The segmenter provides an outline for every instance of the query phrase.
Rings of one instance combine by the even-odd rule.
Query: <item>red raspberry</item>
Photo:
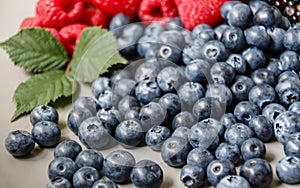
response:
[[[88,26],[84,24],[71,24],[73,25],[69,25],[62,28],[59,32],[60,38],[61,36],[61,41],[68,53],[68,54],[72,55],[75,48],[80,39],[81,34],[83,30]]]
[[[28,17],[26,18],[25,18],[22,22],[20,26],[20,29],[26,28],[41,27],[42,27],[42,25],[41,21],[39,17]]]
[[[108,24],[108,22],[109,18],[100,10],[96,8],[86,8],[84,11],[82,19],[81,17],[81,22],[85,23],[91,26],[102,26],[103,28],[107,28]]]
[[[139,8],[142,0],[92,0],[92,3],[107,15],[111,17],[119,13],[122,13],[128,16],[133,20],[135,19],[138,13]]]
[[[154,21],[163,22],[163,23],[167,22],[170,18],[178,16],[178,12],[174,0],[143,0],[141,4],[139,12],[139,19],[145,22],[150,22]]]
[[[191,30],[196,26],[199,24],[204,23],[208,24],[212,26],[222,20],[220,10],[224,2],[229,1],[227,0],[175,0],[178,10],[180,17],[184,24],[187,29]]]
[[[52,28],[44,28],[47,29],[57,40],[61,41],[61,37],[58,31],[56,30],[58,29]]]
[[[85,3],[81,0],[39,0],[36,6],[36,14],[41,18],[43,26],[49,27],[60,28],[66,25],[73,23],[79,19],[82,15],[85,7]]]

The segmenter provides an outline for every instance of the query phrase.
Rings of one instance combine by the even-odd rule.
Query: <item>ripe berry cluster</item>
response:
[[[300,49],[300,26],[296,24],[292,26],[287,18],[281,14],[280,10],[262,1],[252,1],[247,3],[232,1],[224,3],[221,9],[221,15],[225,21],[214,28],[206,24],[199,24],[191,32],[184,29],[180,18],[172,18],[164,25],[153,23],[146,25],[138,23],[129,24],[131,19],[123,14],[118,14],[113,17],[109,27],[117,39],[120,53],[131,61],[129,65],[111,75],[102,76],[93,82],[91,88],[94,97],[84,96],[77,98],[68,116],[67,123],[70,130],[77,135],[81,143],[89,149],[83,151],[91,151],[94,161],[86,165],[87,161],[80,162],[82,149],[78,146],[69,147],[64,141],[55,148],[56,157],[49,166],[48,173],[50,180],[49,187],[64,182],[64,187],[70,184],[75,187],[97,187],[96,183],[101,177],[100,171],[111,180],[106,180],[112,187],[119,183],[127,183],[131,181],[136,187],[159,187],[163,179],[161,168],[155,163],[148,160],[136,162],[133,155],[123,150],[113,151],[104,158],[100,153],[95,151],[108,147],[115,140],[127,149],[146,145],[155,151],[160,151],[162,160],[169,166],[181,168],[180,179],[186,187],[200,187],[208,183],[218,188],[237,187],[269,187],[273,179],[273,170],[269,162],[265,159],[266,151],[265,143],[277,141],[282,144],[286,155],[276,164],[276,174],[283,183],[292,184],[300,184],[300,81],[299,77],[300,65],[299,55]],[[65,147],[74,149],[61,154]],[[240,164],[239,176],[236,168]]]

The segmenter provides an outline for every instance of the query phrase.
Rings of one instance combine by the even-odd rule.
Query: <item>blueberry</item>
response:
[[[58,122],[59,116],[57,111],[53,107],[44,105],[41,105],[36,107],[31,111],[30,116],[30,121],[33,126],[37,123],[41,121],[51,121],[57,124]]]
[[[272,168],[270,164],[266,160],[259,158],[255,158],[247,161],[241,166],[240,171],[240,176],[244,177],[247,180],[251,186],[252,187],[269,187],[272,182],[273,176],[272,172]]]
[[[202,54],[200,53],[202,49],[203,44],[204,43],[198,40],[193,40],[192,43],[184,47],[186,48],[183,49],[183,53],[182,55],[183,61],[186,65],[190,64],[192,60],[199,59],[202,57]]]
[[[260,111],[259,107],[256,105],[248,101],[243,101],[241,102],[240,102],[236,105],[234,110],[234,114],[238,120],[246,124],[248,124],[251,119],[257,115],[259,115]]]
[[[144,33],[145,35],[154,36],[159,36],[159,34],[163,32],[166,29],[159,23],[158,23],[152,22],[154,23],[150,23],[145,29]]]
[[[229,160],[234,164],[238,164],[240,161],[241,154],[238,145],[232,145],[225,142],[219,145],[216,150],[215,153],[216,158],[220,160]]]
[[[95,150],[91,149],[87,149],[82,151],[77,155],[77,156],[75,160],[76,165],[80,168],[87,166],[92,167],[99,171],[103,170],[102,169],[103,162],[104,158],[102,154],[99,152]]]
[[[187,164],[193,166],[197,166],[204,169],[205,171],[207,168],[207,167],[211,161],[212,162],[215,158],[214,155],[209,151],[206,149],[199,147],[200,148],[195,148],[189,152],[188,156],[187,157]]]
[[[233,67],[234,70],[236,74],[244,74],[246,71],[247,62],[246,61],[242,56],[243,55],[237,54],[230,54],[226,61],[225,62]]]
[[[160,69],[159,64],[155,62],[146,62],[139,65],[135,72],[135,76],[134,76],[136,81],[139,82],[146,79],[153,78],[157,77],[158,74]]]
[[[229,188],[227,187],[234,188],[241,188],[239,187],[246,188],[250,188],[250,185],[246,179],[241,176],[233,175],[229,175],[224,177],[223,177],[216,186],[216,188]]]
[[[288,137],[292,134],[300,131],[300,117],[296,112],[288,111],[284,111],[286,112],[282,112],[275,120],[274,123],[273,123],[275,136],[277,140],[283,144],[287,141]]]
[[[137,162],[133,168],[130,174],[130,176],[131,180],[135,187],[140,188],[159,188],[161,185],[163,181],[163,172],[160,166],[156,163],[150,160],[142,160],[138,162]]]
[[[82,167],[75,172],[73,176],[73,180],[72,180],[74,188],[85,188],[93,186],[94,183],[99,179],[100,179],[101,175],[99,173],[95,168],[91,167]]]
[[[250,138],[254,137],[254,134],[252,130],[246,125],[241,123],[237,123],[228,128],[225,132],[224,137],[225,141],[232,145],[237,145],[240,147],[244,141]]]
[[[285,16],[283,16],[282,15],[281,20],[278,26],[279,27],[285,30],[289,30],[287,29],[291,28],[291,24],[289,19]]]
[[[179,127],[186,127],[190,128],[192,126],[196,123],[196,121],[195,117],[191,113],[187,111],[184,111],[179,113],[173,118],[172,123],[172,129],[174,130]]]
[[[72,109],[69,113],[67,119],[67,125],[69,129],[77,135],[78,133],[78,128],[81,123],[86,119],[91,117],[94,115],[87,109]]]
[[[256,11],[256,12],[253,17],[253,23],[256,25],[261,25],[267,27],[265,28],[275,27],[280,24],[281,19],[282,15],[279,9],[278,9],[274,6],[264,6],[260,8]]]
[[[146,143],[152,150],[156,151],[160,151],[163,143],[171,134],[170,130],[166,127],[162,126],[153,126],[152,128],[147,131],[145,138]]]
[[[270,40],[269,45],[267,49],[269,52],[278,53],[282,52],[284,49],[283,41],[284,41],[285,30],[281,28],[277,27],[267,29],[267,32],[270,37]]]
[[[205,97],[200,99],[194,104],[193,109],[193,114],[196,118],[199,121],[203,120],[203,119],[211,117],[212,118],[214,118],[218,120],[221,118],[225,111],[225,107],[218,99],[210,97]]]
[[[175,30],[181,30],[185,27],[184,26],[180,18],[181,17],[176,17],[172,18],[167,21],[166,26],[165,26],[167,30],[172,30],[170,31]]]
[[[260,49],[256,47],[250,47],[248,48],[242,52],[242,55],[243,57],[246,61],[248,66],[252,71],[265,66],[266,64],[266,58],[264,52]]]
[[[92,98],[87,96],[82,96],[84,97],[78,97],[80,98],[76,99],[73,105],[73,109],[78,110],[86,109],[90,111],[94,117],[99,109],[99,106],[96,101]]]
[[[249,4],[249,6],[253,14],[255,14],[257,11],[258,10],[263,7],[268,6],[266,7],[270,6],[267,2],[258,0],[253,0],[248,2]]]
[[[272,86],[275,86],[277,82],[277,80],[275,74],[269,70],[265,68],[260,68],[258,69],[253,72],[252,71],[251,78],[255,84],[259,85],[260,84],[268,84]]]
[[[227,160],[213,160],[208,166],[206,171],[207,173],[207,179],[210,184],[214,186],[215,186],[219,183],[222,178],[228,175],[236,175],[236,170],[234,165],[231,161]]]
[[[254,83],[251,78],[248,77],[243,75],[239,75],[237,76],[236,76],[230,88],[234,97],[237,102],[247,100],[248,98],[249,92],[255,84]]]
[[[257,47],[261,49],[264,49],[268,47],[270,42],[270,37],[267,32],[266,28],[264,26],[260,26],[254,25],[256,26],[253,26],[244,30],[244,33],[246,41],[248,45]]]
[[[179,98],[180,98],[182,105],[181,105],[183,110],[188,110],[194,105],[196,101],[200,99],[204,96],[205,90],[203,86],[199,83],[195,82],[185,82],[185,83],[181,85],[177,92]]]
[[[200,24],[196,26],[195,26],[193,30],[192,31],[193,38],[196,39],[203,40],[205,42],[212,40],[214,40],[216,37],[214,30],[208,25],[206,24]]]
[[[206,177],[206,173],[204,169],[198,166],[190,165],[186,165],[181,169],[180,178],[181,182],[186,186],[184,187],[192,188],[201,187],[205,182]]]
[[[76,164],[72,159],[65,157],[61,157],[53,159],[48,166],[48,176],[50,180],[54,180],[56,178],[61,177],[65,178],[69,180],[72,180],[73,175],[77,170],[78,168]]]
[[[226,48],[223,43],[217,40],[211,40],[207,42],[202,46],[202,48],[201,52],[204,59],[210,62],[225,61],[228,56],[228,52]]]
[[[300,50],[300,37],[299,39],[300,34],[300,30],[295,28],[291,28],[289,29],[288,29],[284,35],[283,43],[285,48],[288,50],[295,51],[295,52],[299,52]]]
[[[135,94],[138,101],[144,104],[148,103],[153,100],[160,97],[162,92],[156,80],[157,79],[146,79],[148,80],[144,80],[140,82],[139,82],[135,89]]]
[[[280,54],[280,58],[281,66],[282,71],[299,71],[300,67],[300,60],[299,54],[293,51],[284,51],[284,52]]]
[[[142,57],[146,57],[147,51],[152,51],[152,50],[156,51],[156,49],[158,49],[160,45],[160,41],[157,35],[156,37],[149,35],[144,35],[138,40],[137,47],[136,46],[138,54]]]
[[[218,40],[220,40],[224,31],[228,28],[231,27],[225,23],[222,24],[218,25],[214,27],[214,31]]]
[[[126,79],[131,79],[132,77],[132,72],[131,74],[130,70],[124,69],[117,71],[112,75],[110,79],[112,83],[112,85],[115,85],[119,80]]]
[[[123,29],[125,25],[130,24],[130,18],[126,15],[122,13],[120,13],[116,15],[111,19],[109,26],[109,30],[117,37],[119,37],[122,33]]]
[[[235,5],[241,2],[237,1],[228,1],[230,2],[226,2],[222,5],[221,10],[221,14],[222,18],[226,20],[229,13],[233,7]]]
[[[62,157],[67,157],[73,160],[75,160],[75,159],[77,156],[82,150],[82,149],[81,145],[77,142],[73,140],[66,140],[64,141],[63,141],[56,146],[54,152],[54,156],[55,158]]]
[[[110,108],[112,109],[102,109],[98,111],[97,116],[100,120],[101,121],[103,126],[105,127],[109,134],[112,134],[113,130],[115,130],[115,129],[122,120],[122,116],[119,111],[114,108]]]
[[[170,62],[177,64],[179,64],[181,59],[181,51],[180,47],[173,44],[174,45],[168,45],[162,44],[159,49],[158,52],[157,58]]]
[[[161,156],[164,162],[168,165],[172,167],[181,167],[185,165],[186,163],[187,156],[190,151],[192,148],[189,143],[188,140],[182,137],[180,137],[170,136],[163,144],[161,150]]]
[[[288,110],[291,111],[298,113],[300,116],[300,101],[297,101],[293,103],[289,106]]]
[[[225,113],[221,118],[220,122],[222,126],[226,128],[227,129],[233,125],[234,124],[238,123],[236,117],[231,113]]]
[[[226,18],[229,25],[242,28],[243,29],[247,27],[251,24],[253,15],[251,10],[249,6],[247,4],[241,3],[235,3],[237,4],[233,5],[229,12],[227,14]]]
[[[179,97],[178,96],[178,95],[172,93],[168,93],[164,95],[159,99],[159,104],[164,108],[166,109],[168,116],[173,117],[181,111],[181,102]]]
[[[123,30],[122,34],[121,34],[118,39],[117,37],[118,49],[121,55],[127,58],[131,58],[135,56],[136,56],[137,48],[137,43],[142,36],[143,34],[143,27],[142,25],[137,23],[133,23],[133,24],[126,25],[126,26],[122,28]]]
[[[186,45],[188,45],[192,44],[194,40],[192,34],[189,30],[184,29],[180,31],[182,32],[181,33],[184,38],[184,41]]]
[[[132,120],[139,121],[139,111],[135,110],[131,110],[127,111],[124,115],[124,120]]]
[[[250,159],[257,158],[264,158],[266,153],[266,149],[264,143],[260,140],[256,138],[250,138],[246,140],[245,140],[241,146],[241,154],[243,158],[244,161],[246,161]]]
[[[160,71],[157,77],[157,82],[161,90],[165,91],[166,92],[170,92],[175,90],[179,88],[179,87],[183,81],[183,75],[174,67],[168,66],[170,67],[166,67]]]
[[[37,144],[38,144],[42,147],[52,147],[58,144],[61,137],[61,131],[57,124],[53,122],[49,121],[41,121],[37,123],[36,123],[34,127],[32,128],[31,133],[33,137]]]
[[[123,115],[130,110],[138,110],[140,108],[138,102],[136,98],[132,96],[127,96],[123,97],[119,102],[118,105],[118,109],[120,113],[121,114]]]
[[[292,156],[285,156],[285,157],[278,161],[278,162],[276,165],[276,173],[281,182],[288,184],[296,184],[300,183],[300,160],[298,157]]]
[[[194,59],[196,60],[192,60],[187,66],[186,64],[185,71],[185,76],[190,80],[194,82],[202,82],[206,81],[209,75],[209,72],[211,67],[210,63],[204,60],[200,59]]]
[[[116,183],[126,183],[130,182],[130,173],[132,169],[136,163],[134,156],[129,152],[124,150],[115,150],[108,154],[105,158],[103,162],[103,174]]]
[[[288,79],[298,80],[299,78],[299,77],[296,72],[292,71],[285,71],[281,73],[278,78],[278,83]]]
[[[275,91],[272,86],[271,86],[267,84],[259,84],[261,85],[257,85],[250,89],[252,90],[249,91],[249,95],[248,97],[250,102],[256,105],[262,109],[263,108],[268,104],[269,104],[275,101],[277,96]]]
[[[274,131],[272,122],[265,116],[261,115],[259,115],[252,118],[248,125],[252,130],[255,134],[257,138],[264,142],[266,142],[270,140],[273,137]]]
[[[232,83],[232,82],[235,77],[235,73],[234,68],[230,65],[224,62],[218,62],[213,64],[210,70],[210,75],[214,83],[219,84],[224,84],[228,85]]]
[[[206,97],[210,97],[217,98],[221,103],[227,105],[225,106],[230,106],[232,102],[233,98],[232,92],[231,91],[226,85],[222,84],[210,84],[207,86],[208,88],[205,94]]]
[[[282,72],[281,67],[281,63],[279,59],[275,58],[270,58],[267,60],[267,64],[266,69],[272,72],[275,76],[279,76],[281,73]]]
[[[143,129],[145,132],[149,130],[152,126],[156,125],[160,125],[165,121],[166,117],[166,110],[158,103],[154,102],[150,102],[142,107],[139,114],[139,118],[141,122]]]
[[[191,128],[188,136],[191,146],[195,148],[200,147],[205,148],[209,148],[209,146],[215,141],[213,140],[219,139],[218,136],[218,131],[220,130],[221,124],[217,120],[210,118],[209,119],[205,119],[194,125]]]
[[[93,184],[92,188],[118,188],[117,184],[116,184],[112,181],[109,179],[101,179],[99,180],[98,180]]]
[[[125,120],[118,125],[115,131],[115,139],[125,146],[136,146],[140,143],[141,143],[144,137],[143,133],[143,129],[140,123],[136,121],[132,120]]]
[[[68,179],[62,177],[59,177],[55,178],[49,182],[47,183],[46,188],[71,188],[73,187],[71,183]]]
[[[94,149],[99,149],[103,148],[109,144],[111,137],[109,133],[109,130],[105,127],[104,126],[101,121],[98,117],[92,117],[87,119],[80,124],[78,132],[78,136],[80,140],[86,147]]]
[[[101,77],[97,78],[97,79],[93,81],[92,86],[91,85],[92,92],[95,98],[98,98],[100,94],[107,90],[111,90],[112,88],[111,89],[112,84],[109,78],[105,77]]]
[[[281,105],[277,103],[271,103],[264,107],[263,112],[262,110],[262,115],[265,117],[273,124],[273,123],[279,114],[280,114],[285,111],[286,111],[285,107],[284,107]]]
[[[120,96],[115,93],[111,90],[105,90],[104,92],[100,94],[98,100],[98,104],[101,108],[102,109],[107,109],[115,107],[117,107],[118,103],[120,99]]]
[[[5,140],[5,147],[7,151],[15,157],[22,157],[30,154],[33,149],[34,149],[35,143],[33,136],[27,131],[23,130],[16,130],[9,133]]]
[[[124,97],[128,95],[130,95],[134,93],[134,90],[136,83],[134,80],[130,79],[122,79],[118,81],[117,81],[114,86],[113,91],[116,94],[122,97]]]
[[[171,136],[173,137],[177,137],[182,138],[188,141],[188,136],[190,129],[190,128],[182,126],[181,127],[177,127],[173,132]]]
[[[226,48],[232,52],[239,52],[243,50],[246,44],[246,41],[244,35],[243,30],[238,27],[230,27],[223,31],[220,41],[224,44],[224,45]]]

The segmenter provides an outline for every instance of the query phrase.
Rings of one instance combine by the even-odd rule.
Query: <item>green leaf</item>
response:
[[[97,78],[102,74],[108,71],[108,70],[112,65],[120,63],[124,64],[128,61],[121,57],[117,49],[117,43],[115,37],[111,33],[106,30],[102,29],[99,27],[91,27],[85,29],[82,34],[79,42],[75,50],[71,63],[71,70],[75,75],[78,79],[84,82],[91,82]]]
[[[16,110],[11,120],[12,122],[18,118],[22,115],[29,112],[34,108],[39,105],[47,105],[48,103],[56,101],[58,98],[71,96],[77,89],[77,83],[74,78],[74,75],[68,74],[61,70],[53,70],[45,73],[37,74],[33,76],[25,82],[21,83],[17,88],[14,95],[13,99],[16,104]]]
[[[14,64],[23,68],[28,71],[35,72],[43,72],[51,70],[56,70],[61,68],[65,65],[68,60],[68,56],[66,51],[62,45],[48,30],[40,28],[28,28],[22,30],[4,42],[0,43],[0,47],[4,49],[8,54]]]

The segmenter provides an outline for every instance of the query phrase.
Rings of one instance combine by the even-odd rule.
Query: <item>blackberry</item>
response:
[[[294,24],[298,22],[300,22],[300,1],[298,0],[266,0],[269,4],[273,5],[279,9],[283,14],[285,16],[289,19],[292,24]]]

